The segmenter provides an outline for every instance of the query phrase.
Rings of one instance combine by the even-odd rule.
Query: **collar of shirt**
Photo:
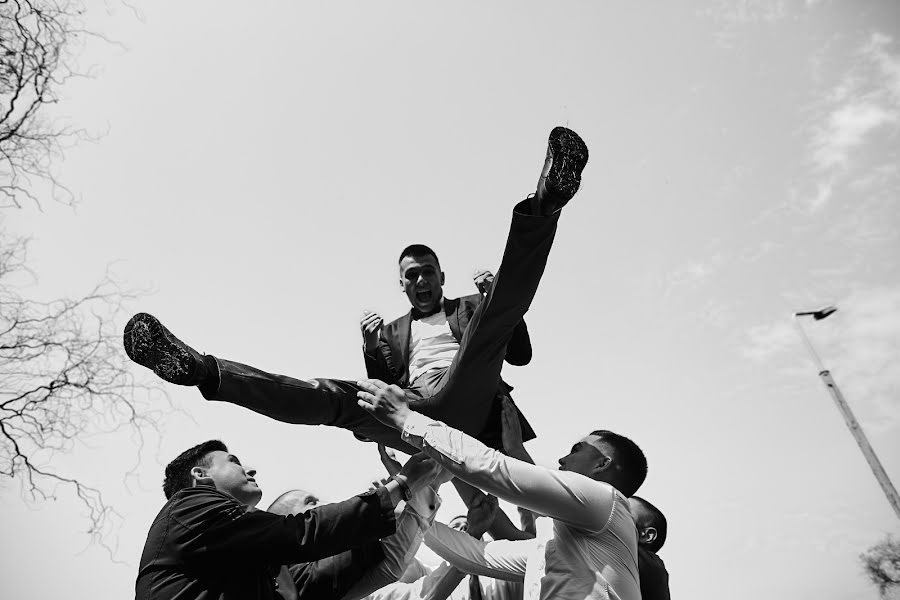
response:
[[[438,305],[432,311],[425,313],[427,312],[420,311],[414,307],[412,308],[411,312],[411,316],[412,320],[419,320],[431,316],[440,312],[444,310],[444,297],[442,296]]]

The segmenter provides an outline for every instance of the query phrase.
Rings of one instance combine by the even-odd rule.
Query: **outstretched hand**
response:
[[[395,451],[386,447],[385,445],[379,443],[377,447],[381,461],[390,476],[396,475],[400,470],[402,466],[396,457]]]
[[[362,409],[371,414],[381,422],[400,431],[403,427],[411,411],[408,404],[404,391],[396,385],[389,385],[377,379],[367,379],[356,382],[360,389],[357,393],[358,404]]]
[[[499,510],[499,506],[498,499],[492,495],[482,493],[476,496],[473,500],[467,511],[468,533],[474,538],[479,539],[489,530],[495,519]]]

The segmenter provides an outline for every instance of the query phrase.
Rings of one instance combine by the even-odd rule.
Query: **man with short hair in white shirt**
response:
[[[560,470],[554,471],[506,456],[461,432],[410,409],[403,389],[377,380],[359,381],[359,405],[387,425],[400,431],[404,441],[420,449],[460,479],[500,498],[549,518],[538,518],[536,540],[477,542],[437,524],[426,537],[426,543],[443,558],[467,572],[525,582],[525,600],[585,600],[598,584],[607,598],[619,600],[640,600],[636,526],[628,502],[646,478],[646,459],[636,444],[627,438],[606,430],[595,431],[578,441],[567,455],[559,460]]]

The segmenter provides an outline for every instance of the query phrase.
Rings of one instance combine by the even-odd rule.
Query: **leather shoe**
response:
[[[131,318],[124,328],[123,342],[126,352],[130,359],[139,364],[150,369],[163,380],[177,385],[196,386],[203,383],[208,374],[201,354],[177,338],[155,317],[146,313],[138,313]]]
[[[546,160],[537,187],[533,205],[537,214],[549,214],[562,208],[575,194],[579,190],[582,172],[588,160],[588,150],[586,144],[578,134],[566,127],[556,127],[550,132]]]

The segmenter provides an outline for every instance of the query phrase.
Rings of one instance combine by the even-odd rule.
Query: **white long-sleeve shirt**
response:
[[[441,498],[433,488],[427,486],[414,494],[404,507],[398,519],[395,533],[380,541],[385,556],[382,560],[367,571],[350,589],[341,600],[357,600],[363,598],[385,586],[397,581],[412,561],[421,544],[424,535],[431,525],[441,504]]]
[[[524,600],[583,600],[591,594],[599,571],[608,598],[616,600],[640,600],[636,527],[626,498],[612,486],[573,472],[555,471],[508,457],[461,432],[418,413],[412,413],[406,422],[402,434],[404,440],[419,448],[461,479],[495,496],[552,519],[538,519],[536,540],[482,542],[440,524],[434,525],[426,538],[426,544],[444,559],[463,570],[485,576],[513,580],[524,579]]]

